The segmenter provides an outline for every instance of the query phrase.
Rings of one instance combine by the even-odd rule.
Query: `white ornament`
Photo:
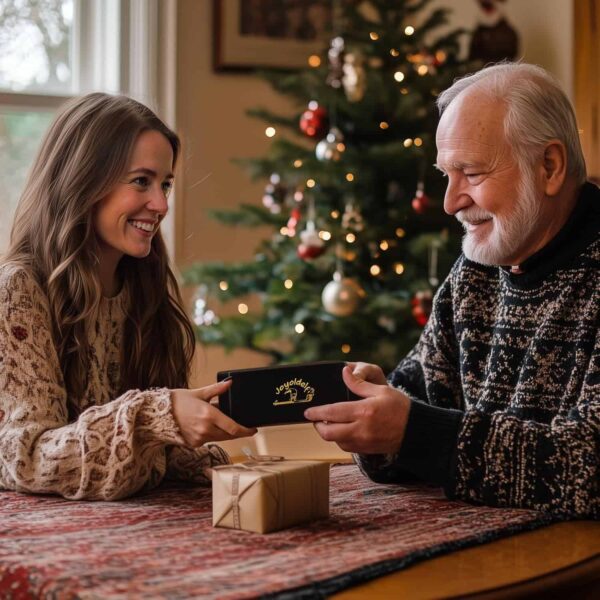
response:
[[[326,285],[322,293],[322,300],[324,308],[331,314],[342,317],[352,315],[360,304],[365,295],[363,288],[352,278],[343,277],[339,272],[335,272],[333,276],[333,280]]]

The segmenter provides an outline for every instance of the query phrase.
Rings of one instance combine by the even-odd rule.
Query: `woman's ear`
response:
[[[567,162],[566,149],[564,143],[558,140],[552,140],[546,144],[544,151],[543,160],[544,191],[547,196],[556,196],[562,188],[566,178],[567,172]]]

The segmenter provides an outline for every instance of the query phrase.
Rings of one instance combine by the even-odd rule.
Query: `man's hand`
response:
[[[346,364],[351,368],[352,372],[356,379],[361,379],[373,383],[383,385],[387,385],[387,380],[382,370],[378,365],[362,362],[347,362]]]
[[[344,381],[349,389],[363,398],[356,401],[336,403],[307,409],[304,414],[307,419],[314,422],[315,428],[324,440],[336,442],[343,451],[364,454],[391,454],[399,450],[403,440],[411,404],[410,399],[404,394],[386,384],[381,385],[360,379],[353,375],[354,366],[346,366],[342,372]]]

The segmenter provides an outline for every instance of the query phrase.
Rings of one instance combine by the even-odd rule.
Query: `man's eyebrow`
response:
[[[156,171],[153,170],[148,168],[143,167],[139,167],[132,170],[127,173],[127,175],[130,175],[136,173],[141,173],[154,177],[158,176],[157,175]],[[165,179],[170,179],[174,178],[174,177],[173,173],[169,173],[165,175]]]
[[[469,168],[482,167],[484,163],[474,162],[454,161],[450,163],[450,168],[457,170],[463,170]],[[445,172],[447,167],[442,166],[434,162],[434,167],[440,171]]]

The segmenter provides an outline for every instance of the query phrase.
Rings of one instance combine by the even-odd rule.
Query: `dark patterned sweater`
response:
[[[549,244],[520,265],[523,274],[513,274],[506,268],[481,266],[461,256],[434,298],[433,313],[417,345],[388,377],[390,384],[404,391],[413,399],[404,441],[397,456],[365,455],[358,457],[361,469],[375,481],[390,483],[413,478],[444,486],[448,496],[495,506],[532,508],[564,517],[600,518],[600,190],[590,183],[584,185],[574,212],[560,233]]]

